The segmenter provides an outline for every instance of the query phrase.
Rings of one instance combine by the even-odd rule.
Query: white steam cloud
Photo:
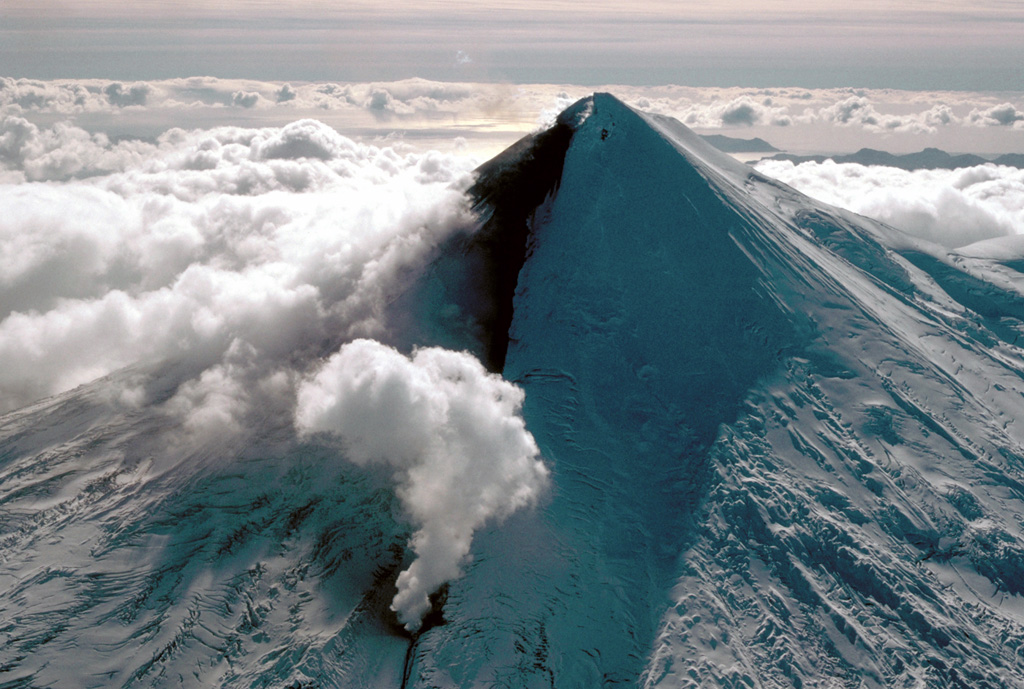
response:
[[[538,449],[520,414],[524,392],[486,369],[470,354],[434,348],[420,349],[409,359],[395,350],[370,340],[357,340],[344,346],[299,388],[296,424],[304,433],[330,433],[340,439],[347,458],[360,465],[380,463],[393,468],[401,502],[417,529],[410,542],[417,559],[399,575],[392,607],[406,628],[415,632],[430,607],[429,596],[444,583],[458,577],[469,553],[473,533],[490,519],[500,520],[534,501],[547,482],[547,470],[538,457]]]
[[[883,166],[866,166],[850,163],[838,164],[832,161],[795,165],[791,162],[764,160],[757,164],[757,169],[817,199],[882,221],[915,236],[953,248],[996,237],[1024,233],[1024,170],[1002,166],[986,165],[954,170],[923,170],[909,171]]]

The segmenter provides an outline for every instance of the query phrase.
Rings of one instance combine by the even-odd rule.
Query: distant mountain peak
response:
[[[731,137],[722,135],[713,134],[711,135],[700,135],[703,139],[719,150],[729,153],[762,153],[777,152],[780,150],[761,138],[752,138],[748,139]]]
[[[864,165],[880,165],[907,170],[932,169],[957,169],[990,163],[1015,167],[1024,167],[1024,156],[1017,154],[1005,154],[991,161],[978,155],[968,154],[953,155],[940,149],[929,147],[919,152],[899,155],[864,147],[853,154],[823,154],[803,156],[785,153],[780,153],[763,160],[773,160],[788,161],[798,164],[809,162],[819,163],[829,160],[842,164],[849,163]]]

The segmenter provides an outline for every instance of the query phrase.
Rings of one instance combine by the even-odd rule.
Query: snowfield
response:
[[[400,237],[361,244],[366,266],[386,266],[387,289],[373,291],[352,271],[340,271],[348,292],[329,276],[351,246],[302,253],[308,283],[286,282],[305,310],[273,339],[250,336],[245,324],[212,317],[216,346],[200,360],[185,353],[144,361],[0,415],[0,687],[588,688],[593,687],[1024,687],[1024,348],[1024,244],[1005,237],[950,250],[809,198],[716,151],[676,120],[635,111],[609,94],[597,94],[566,109],[554,124],[481,166],[467,194],[479,221],[467,232],[450,188],[433,226],[404,221],[420,241],[405,249]],[[426,603],[397,597],[426,568]],[[349,296],[354,313],[332,307]]]

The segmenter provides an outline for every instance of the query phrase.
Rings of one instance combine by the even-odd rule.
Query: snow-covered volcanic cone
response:
[[[233,433],[178,444],[167,419],[174,364],[131,369],[0,417],[0,684],[11,687],[208,686],[271,687],[1024,687],[1024,426],[1023,273],[1018,252],[974,246],[967,257],[912,239],[892,228],[811,200],[716,151],[675,120],[637,113],[610,95],[597,94],[564,111],[556,123],[482,166],[469,194],[480,219],[475,231],[447,236],[389,304],[382,341],[331,342],[293,364],[291,408],[251,419]],[[112,391],[141,378],[148,386],[144,404],[126,408]],[[405,605],[401,591],[426,592],[431,610]],[[415,561],[441,577],[415,588]],[[431,494],[460,507],[437,511]]]

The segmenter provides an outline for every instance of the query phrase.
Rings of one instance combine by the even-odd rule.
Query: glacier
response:
[[[552,127],[526,138],[481,168],[470,194],[480,219],[476,233],[451,236],[388,307],[386,344],[407,352],[423,345],[468,351],[525,391],[522,414],[550,472],[550,488],[536,505],[478,530],[461,575],[436,591],[421,630],[407,633],[389,608],[400,571],[409,565],[411,530],[385,468],[343,461],[343,447],[297,435],[292,418],[272,409],[239,432],[178,445],[176,422],[162,406],[185,375],[174,362],[134,367],[0,416],[0,686],[5,687],[582,687],[1024,687],[1024,400],[1024,246],[1004,238],[952,251],[910,237],[886,225],[816,202],[715,150],[674,119],[637,112],[608,94],[595,94],[564,111]],[[143,409],[122,403],[116,392],[141,380],[151,401]]]

